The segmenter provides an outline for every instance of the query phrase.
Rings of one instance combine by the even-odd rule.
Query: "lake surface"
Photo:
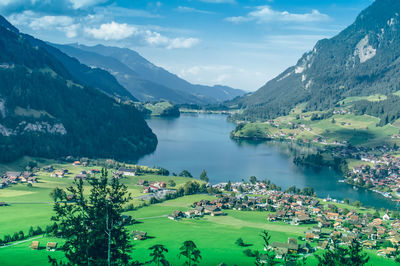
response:
[[[183,114],[178,118],[153,118],[146,121],[157,136],[159,143],[155,152],[145,156],[138,161],[139,164],[151,166],[160,166],[178,174],[182,170],[188,170],[193,176],[198,177],[204,168],[207,172],[211,183],[248,180],[249,176],[255,176],[260,180],[266,179],[285,189],[294,185],[299,188],[308,187],[313,187],[319,197],[330,197],[341,200],[345,198],[361,201],[364,205],[382,208],[395,208],[396,204],[389,199],[385,198],[379,194],[363,189],[354,190],[352,186],[337,181],[343,178],[330,168],[324,168],[318,171],[310,168],[296,166],[293,162],[293,150],[298,150],[295,144],[285,142],[245,141],[232,140],[229,135],[236,125],[227,121],[225,115],[195,114]]]

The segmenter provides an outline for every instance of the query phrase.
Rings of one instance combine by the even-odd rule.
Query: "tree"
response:
[[[158,266],[162,265],[165,266],[170,265],[168,261],[165,258],[165,257],[164,253],[169,251],[164,247],[166,246],[159,244],[157,244],[153,246],[148,249],[152,251],[152,253],[150,253],[150,257],[152,257],[152,260],[148,262],[150,263],[154,263],[158,265]]]
[[[168,181],[168,185],[171,187],[175,187],[176,186],[176,182],[175,181],[171,179],[171,180]]]
[[[271,237],[268,232],[264,230],[260,236],[261,236],[264,242],[264,250],[267,250],[269,246],[269,242]]]
[[[201,173],[199,179],[200,177],[200,181],[201,180],[208,183],[209,181],[209,179],[206,171],[203,169],[203,171]]]
[[[66,198],[66,194],[65,191],[57,187],[55,188],[51,191],[49,195],[50,195],[50,196],[54,201],[55,203],[57,200],[61,200],[65,198]]]
[[[242,238],[238,238],[235,242],[235,244],[242,247],[245,246],[244,242]]]
[[[189,171],[185,170],[184,170],[180,172],[179,175],[179,176],[183,177],[187,177],[192,178],[193,177]]]
[[[198,263],[202,257],[201,256],[200,251],[197,247],[193,241],[189,240],[187,242],[186,240],[180,248],[179,258],[182,256],[186,257],[186,261],[185,261],[184,265],[193,266],[198,265],[195,263]]]
[[[269,242],[271,237],[268,232],[264,230],[261,234],[260,236],[261,236],[264,242],[263,248],[265,252],[266,253],[255,252],[256,256],[256,259],[255,264],[258,266],[263,266],[265,265],[272,266],[278,263],[275,259],[276,255],[275,252],[267,250],[269,249]]]
[[[82,180],[75,181],[73,186],[67,188],[68,192],[72,194],[76,199],[76,203],[69,203],[66,201],[59,201],[54,204],[55,215],[51,219],[55,221],[58,228],[58,235],[66,240],[63,249],[66,257],[71,264],[84,265],[82,264],[93,265],[127,265],[131,257],[127,254],[131,249],[130,238],[128,232],[124,226],[122,217],[123,207],[131,198],[127,191],[127,187],[119,182],[119,179],[115,178],[108,179],[108,172],[102,168],[102,173],[99,179],[95,178],[90,180],[89,184],[91,188],[89,195],[86,196]]]
[[[251,176],[250,178],[250,182],[253,184],[256,184],[257,182],[257,178],[255,176]]]
[[[224,190],[227,191],[231,191],[232,189],[231,181],[229,180],[227,184],[225,185]]]
[[[344,247],[339,245],[337,241],[333,241],[333,243],[329,248],[328,246],[326,250],[322,257],[318,255],[314,255],[317,257],[319,266],[326,265],[330,266],[341,265],[349,265],[360,266],[365,265],[369,261],[369,257],[366,253],[362,253],[362,246],[358,240],[354,239],[349,247]]]

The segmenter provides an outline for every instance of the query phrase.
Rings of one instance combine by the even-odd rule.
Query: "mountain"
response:
[[[2,152],[0,156],[0,161],[11,161],[24,155],[54,158],[65,155],[132,159],[154,150],[157,144],[157,139],[140,114],[133,106],[108,95],[99,88],[85,84],[79,80],[87,77],[82,74],[78,77],[74,76],[68,69],[53,53],[60,55],[60,51],[49,52],[47,47],[39,40],[21,33],[0,15],[0,148]],[[87,84],[94,84],[86,79]]]
[[[341,100],[349,96],[369,95],[378,93],[387,95],[400,89],[400,7],[400,0],[377,0],[360,14],[353,24],[331,39],[323,39],[316,44],[313,50],[303,55],[296,65],[291,67],[275,78],[267,83],[257,91],[227,103],[230,107],[240,107],[244,109],[243,114],[236,116],[240,119],[255,120],[268,119],[287,114],[292,108],[301,103],[305,103],[305,110],[321,110],[333,107]]]
[[[205,104],[205,101],[193,95],[180,91],[168,88],[168,87],[143,79],[133,70],[118,60],[112,57],[80,49],[73,46],[52,44],[51,45],[71,56],[80,60],[80,62],[98,69],[102,69],[107,70],[107,73],[112,73],[117,80],[128,90],[131,95],[135,95],[140,101],[158,101],[169,100],[175,103],[188,103]]]
[[[214,86],[214,87],[192,84],[167,71],[164,69],[153,64],[134,51],[126,48],[109,47],[100,45],[90,47],[76,44],[70,45],[54,45],[59,49],[70,55],[79,59],[82,63],[99,67],[107,70],[115,76],[121,84],[125,86],[135,97],[145,101],[151,101],[168,100],[177,103],[185,103],[204,104],[222,102],[243,95],[243,91],[225,86]]]

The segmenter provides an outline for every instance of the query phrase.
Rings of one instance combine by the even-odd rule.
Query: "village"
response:
[[[377,193],[379,193],[388,198],[400,198],[400,157],[386,153],[380,156],[365,154],[360,157],[361,163],[351,168],[347,174],[346,182],[357,187],[363,187],[372,190]]]
[[[328,199],[319,199],[309,196],[287,193],[275,190],[269,190],[265,182],[247,183],[231,183],[231,190],[218,195],[215,200],[201,200],[192,204],[192,208],[186,211],[175,211],[167,217],[175,221],[182,219],[200,219],[206,215],[215,216],[221,216],[228,215],[225,210],[248,211],[266,211],[265,221],[269,223],[283,223],[292,226],[307,225],[304,235],[298,239],[294,238],[288,238],[287,242],[272,242],[268,248],[272,250],[277,254],[277,258],[282,258],[289,254],[310,254],[319,249],[326,249],[331,242],[335,241],[341,245],[350,245],[353,240],[358,240],[365,249],[375,250],[378,256],[392,258],[396,256],[400,240],[400,220],[391,218],[389,210],[383,214],[367,212],[353,209],[340,208],[335,204],[336,200]],[[224,190],[226,183],[214,185],[214,188]],[[297,243],[302,240],[302,244]]]
[[[272,242],[268,248],[276,253],[278,258],[283,258],[289,254],[311,254],[320,249],[326,249],[333,240],[343,245],[350,245],[354,239],[359,241],[365,249],[373,250],[380,256],[392,258],[398,255],[397,250],[400,240],[400,222],[398,213],[386,211],[381,213],[364,210],[346,205],[338,205],[339,201],[330,198],[324,199],[317,199],[312,189],[295,192],[283,192],[278,186],[266,181],[261,182],[254,178],[250,178],[250,182],[221,183],[213,185],[207,184],[208,189],[216,198],[211,200],[200,200],[193,203],[190,209],[172,211],[166,218],[178,222],[183,219],[202,219],[208,216],[217,218],[228,215],[230,211],[250,211],[265,212],[265,223],[273,223],[284,224],[288,226],[304,226],[304,236],[297,238],[288,238],[286,242]],[[400,166],[399,158],[386,154],[380,157],[371,156],[366,153],[360,158],[365,164],[354,168],[349,175],[357,186],[362,179],[367,185],[371,184],[373,188],[385,186],[398,193],[398,178]],[[46,173],[52,178],[69,178],[87,180],[102,172],[96,168],[88,167],[77,161],[73,161],[70,166],[79,168],[72,173],[66,167],[57,168],[50,165],[41,168],[22,172],[8,171],[1,178],[2,189],[19,183],[34,184],[38,182],[39,178],[35,173],[39,170]],[[173,179],[166,181],[151,181],[141,177],[136,168],[120,167],[111,171],[113,178],[126,178],[139,176],[136,186],[140,187],[143,194],[135,198],[155,203],[166,199],[166,195],[177,193],[176,189],[171,189]],[[131,233],[133,240],[144,240],[149,237],[146,231],[134,230]],[[57,243],[49,243],[46,247],[48,251],[57,250]],[[129,215],[125,215],[128,224],[133,224],[134,220]],[[34,240],[30,248],[38,249],[40,244]],[[9,206],[7,202],[1,202],[0,206]]]

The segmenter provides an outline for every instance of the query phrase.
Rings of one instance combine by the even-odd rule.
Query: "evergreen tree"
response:
[[[122,220],[123,205],[127,203],[131,198],[127,191],[127,187],[119,182],[118,178],[107,179],[108,173],[104,168],[99,179],[93,179],[88,182],[91,187],[90,194],[86,196],[82,180],[75,181],[73,186],[67,188],[68,192],[72,194],[76,199],[76,203],[69,203],[66,201],[55,203],[54,208],[55,214],[52,218],[56,223],[58,227],[58,235],[62,237],[66,240],[63,249],[70,264],[77,265],[127,265],[130,259],[128,253],[131,249],[130,238]]]
[[[201,173],[199,179],[200,177],[200,181],[201,180],[208,183],[209,181],[209,179],[206,171],[203,169],[203,171]]]
[[[166,259],[164,253],[169,251],[163,246],[165,245],[157,244],[153,246],[148,249],[152,251],[152,253],[150,253],[150,257],[152,257],[152,259],[150,262],[150,263],[154,263],[158,266],[162,265],[165,266],[170,265],[170,264]]]
[[[186,240],[180,248],[179,258],[182,256],[186,257],[186,261],[185,261],[184,265],[191,266],[196,266],[197,264],[200,260],[202,258],[200,253],[201,253],[193,241],[189,240],[187,242]]]

